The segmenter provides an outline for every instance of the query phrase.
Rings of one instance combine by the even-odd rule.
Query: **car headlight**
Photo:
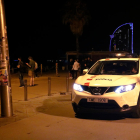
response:
[[[129,91],[134,89],[134,88],[136,84],[137,83],[128,85],[119,86],[115,91],[116,93],[120,93]]]
[[[82,89],[81,85],[74,83],[73,88],[73,89],[78,91],[81,92],[83,91],[83,87]]]

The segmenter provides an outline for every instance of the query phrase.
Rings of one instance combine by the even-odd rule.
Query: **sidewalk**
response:
[[[60,95],[60,92],[66,92],[66,77],[68,73],[66,71],[62,71],[59,73],[59,77],[53,72],[45,73],[37,78],[35,78],[35,86],[33,87],[27,87],[27,97],[28,101],[24,101],[24,86],[23,88],[19,88],[19,83],[18,74],[11,74],[11,80],[12,94],[12,98],[13,104],[12,102],[13,108],[13,116],[8,118],[4,118],[0,117],[0,127],[17,121],[26,118],[28,118],[35,115],[39,114],[39,111],[37,111],[37,108],[43,104],[44,100],[48,99],[52,99],[50,101],[54,102],[53,99],[58,98],[68,98],[70,101],[71,97],[71,94],[64,95]],[[51,96],[48,96],[48,77],[51,77]],[[74,80],[69,80],[69,90],[71,93],[72,89],[72,86],[74,82]],[[27,75],[28,74],[24,75],[24,79],[27,79],[27,85],[29,85],[29,79]],[[1,113],[1,108],[0,109],[0,115]],[[1,106],[1,103],[0,105]]]

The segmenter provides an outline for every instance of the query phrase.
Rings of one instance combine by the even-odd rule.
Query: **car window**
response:
[[[129,75],[138,74],[139,70],[139,65],[138,61],[122,60],[117,60],[119,61],[115,60],[116,61],[112,60],[114,61],[99,61],[89,70],[88,74],[98,75],[100,74],[115,75]]]

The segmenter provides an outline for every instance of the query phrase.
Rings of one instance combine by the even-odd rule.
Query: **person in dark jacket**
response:
[[[73,79],[73,70],[72,70],[74,62],[73,63],[73,59],[70,59],[69,63],[68,64],[69,76],[70,79]]]
[[[89,56],[86,63],[87,68],[89,69],[91,66],[91,60]]]
[[[28,67],[28,75],[30,78],[30,86],[34,86],[34,76],[35,66],[35,62],[31,56],[29,56],[28,59],[29,59],[29,63],[26,63],[26,64]]]
[[[20,86],[18,87],[24,87],[23,75],[24,71],[24,66],[23,61],[22,63],[20,56],[18,59],[18,65],[17,65],[19,76],[20,82]]]
[[[83,70],[86,69],[85,62],[83,58],[80,64],[81,69],[79,70],[81,70],[80,72],[81,76],[83,74]]]

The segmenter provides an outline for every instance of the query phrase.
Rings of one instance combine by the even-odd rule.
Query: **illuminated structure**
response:
[[[131,51],[133,55],[133,23],[126,23],[121,25],[117,28],[116,28],[112,35],[110,35],[110,40],[109,51],[111,51],[111,43],[113,37],[114,39],[114,33],[121,27],[125,25],[130,25],[130,29],[132,30],[131,43]]]

